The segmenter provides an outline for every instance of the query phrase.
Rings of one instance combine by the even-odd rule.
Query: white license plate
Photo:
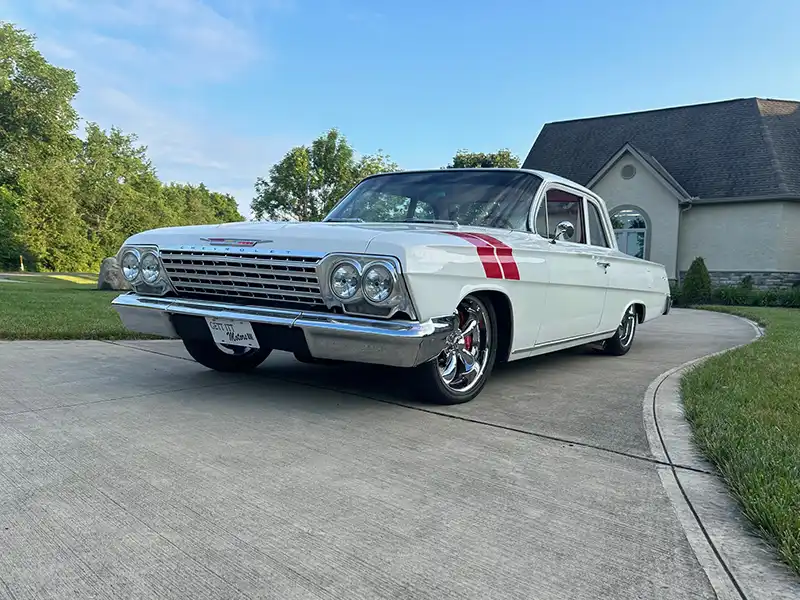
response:
[[[206,317],[207,324],[214,340],[219,344],[248,347],[251,348],[259,348],[260,346],[250,323],[246,321]]]

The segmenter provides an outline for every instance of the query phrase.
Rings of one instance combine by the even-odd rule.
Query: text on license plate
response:
[[[251,324],[246,321],[206,317],[206,321],[214,341],[220,344],[258,348],[260,347]]]

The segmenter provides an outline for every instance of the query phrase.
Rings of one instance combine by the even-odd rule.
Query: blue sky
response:
[[[505,146],[524,158],[544,122],[748,96],[800,99],[800,62],[796,58],[796,25],[800,20],[800,3],[795,0],[675,0],[671,2],[576,0],[507,0],[495,3],[475,0],[169,0],[0,0],[0,16],[37,34],[39,48],[51,62],[76,70],[81,91],[75,103],[82,116],[106,128],[115,125],[139,135],[163,180],[200,182],[235,195],[243,213],[248,216],[254,181],[294,145],[306,143],[332,126],[338,127],[359,153],[385,150],[404,168],[438,167],[446,164],[458,148],[489,152]]]

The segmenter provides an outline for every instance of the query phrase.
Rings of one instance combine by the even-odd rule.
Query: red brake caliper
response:
[[[464,336],[464,341],[466,350],[471,351],[472,348],[473,338],[472,334],[467,334],[469,335]],[[460,323],[460,327],[463,329],[466,319],[466,314],[463,312],[459,312]]]

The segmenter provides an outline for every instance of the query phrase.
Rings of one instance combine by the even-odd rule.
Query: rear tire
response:
[[[184,339],[183,343],[187,351],[197,362],[210,369],[222,372],[248,372],[259,366],[270,354],[272,349],[263,347],[256,349],[240,347],[226,346],[224,349],[212,341],[189,339]]]
[[[615,356],[621,356],[627,354],[632,346],[638,323],[638,316],[635,307],[631,306],[626,312],[614,336],[604,342],[603,349],[607,354]]]
[[[496,316],[492,303],[475,296],[469,295],[458,306],[459,323],[458,330],[451,335],[446,348],[437,358],[415,367],[413,377],[418,394],[422,400],[439,405],[452,405],[466,403],[475,398],[483,389],[489,377],[495,362],[497,349],[497,326]]]

